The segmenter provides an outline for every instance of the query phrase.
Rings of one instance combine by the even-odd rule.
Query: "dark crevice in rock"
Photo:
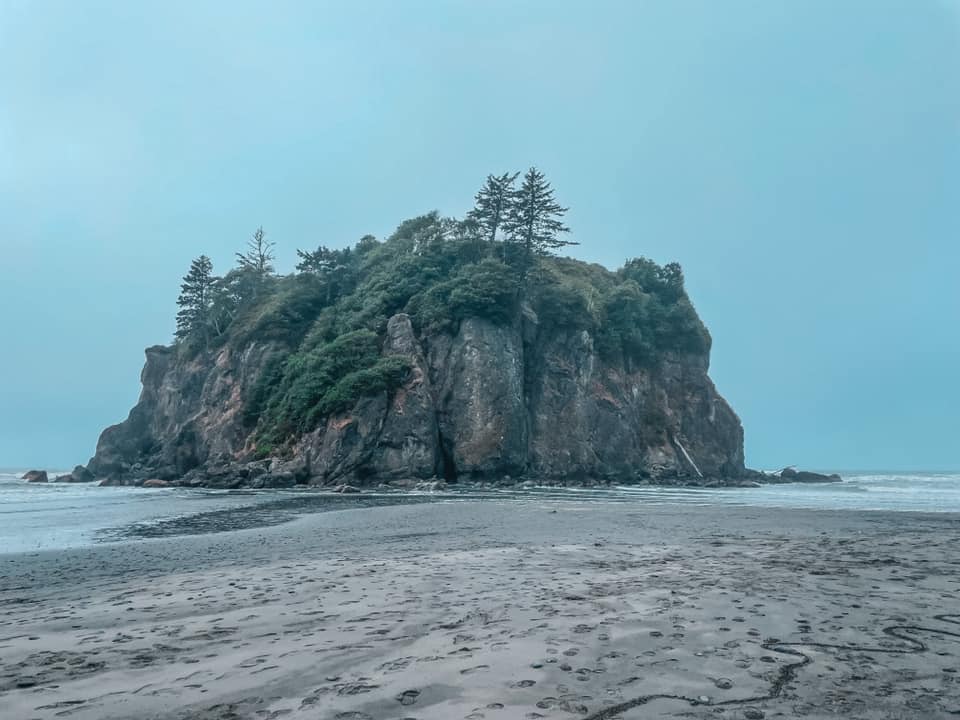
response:
[[[448,482],[456,482],[458,475],[456,465],[453,456],[448,447],[446,442],[438,428],[437,437],[437,441],[441,462],[441,470],[443,479]]]

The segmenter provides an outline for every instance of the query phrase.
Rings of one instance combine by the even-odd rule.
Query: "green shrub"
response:
[[[461,320],[470,317],[483,318],[495,323],[509,323],[515,318],[518,294],[518,283],[515,273],[500,261],[486,258],[480,262],[466,265],[450,280],[438,283],[411,298],[405,309],[413,318],[418,327],[424,330],[454,331]]]
[[[534,306],[542,329],[548,332],[559,330],[594,330],[596,323],[591,308],[591,299],[578,284],[567,279],[560,279],[539,284],[535,291]]]
[[[257,395],[260,406],[260,435],[271,442],[311,431],[321,420],[333,412],[349,407],[361,398],[399,385],[409,368],[406,359],[380,356],[378,335],[370,331],[358,330],[340,336],[333,341],[306,352],[295,353],[288,358],[280,373],[275,373],[264,381],[264,390]]]
[[[400,385],[410,370],[410,363],[407,358],[400,356],[388,356],[378,360],[373,366],[356,370],[345,375],[324,393],[322,397],[307,414],[305,430],[315,428],[323,419],[337,412],[348,409],[361,399],[394,389]]]

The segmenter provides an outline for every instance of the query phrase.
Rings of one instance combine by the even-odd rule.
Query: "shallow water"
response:
[[[960,512],[960,473],[929,473],[903,472],[897,473],[849,472],[841,474],[845,481],[838,483],[808,484],[797,483],[766,485],[756,488],[688,488],[619,486],[614,488],[592,489],[535,490],[539,493],[580,496],[604,502],[638,502],[664,504],[728,504],[744,506],[842,510],[867,510],[941,512]]]
[[[493,497],[518,502],[564,501],[585,504],[726,504],[742,506],[850,510],[960,512],[960,474],[938,473],[847,473],[843,483],[768,485],[757,488],[719,488],[715,489],[636,487],[566,489],[548,488],[485,490],[462,489],[446,493],[422,494],[377,493],[341,496],[309,490],[248,490],[226,491],[178,488],[154,489],[118,487],[102,488],[92,484],[30,484],[19,479],[22,471],[0,471],[0,553],[76,547],[98,542],[205,533],[278,524],[303,514],[377,505],[425,502],[454,502]]]

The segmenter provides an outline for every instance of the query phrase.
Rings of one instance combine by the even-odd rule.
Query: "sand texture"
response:
[[[0,556],[0,718],[68,718],[72,720],[142,719],[449,720],[704,718],[960,718],[960,520],[955,516],[546,502],[488,501],[373,508],[307,516],[285,525],[200,536],[133,542],[73,551]]]

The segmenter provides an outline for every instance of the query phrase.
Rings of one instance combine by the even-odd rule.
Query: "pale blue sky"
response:
[[[744,421],[748,463],[762,468],[790,464],[827,468],[960,468],[960,288],[960,12],[954,0],[678,0],[607,2],[143,2],[54,2],[0,1],[0,466],[71,465],[89,458],[101,427],[124,418],[137,395],[143,347],[170,339],[179,282],[192,257],[204,252],[222,271],[258,224],[278,243],[281,268],[291,268],[297,247],[348,244],[368,232],[384,237],[402,219],[432,209],[461,215],[485,174],[538,164],[552,180],[580,245],[574,255],[613,266],[637,254],[684,264],[691,296],[715,337],[712,376]]]

